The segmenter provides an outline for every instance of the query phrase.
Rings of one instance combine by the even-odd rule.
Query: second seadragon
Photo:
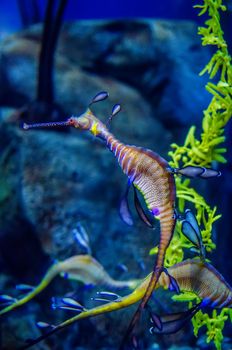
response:
[[[151,150],[135,146],[125,144],[116,139],[112,133],[108,130],[107,125],[102,122],[94,115],[90,109],[91,105],[108,97],[108,92],[100,92],[94,97],[86,111],[78,117],[72,117],[63,122],[57,122],[34,124],[24,124],[23,127],[26,130],[33,128],[45,128],[71,126],[81,130],[89,131],[95,136],[105,141],[107,146],[114,154],[123,171],[128,176],[128,187],[126,193],[127,196],[129,187],[133,184],[135,191],[135,198],[136,208],[142,219],[149,224],[148,219],[142,208],[139,204],[136,189],[141,193],[145,201],[147,207],[153,217],[159,219],[160,223],[160,230],[159,249],[152,273],[144,296],[130,323],[121,347],[122,349],[127,339],[133,332],[135,326],[140,317],[141,312],[146,305],[153,291],[156,287],[157,283],[162,272],[166,273],[169,280],[169,285],[178,292],[178,285],[173,277],[164,268],[164,264],[165,254],[172,238],[177,217],[175,206],[175,182],[174,175],[178,174],[193,178],[199,177],[205,179],[222,175],[216,170],[200,167],[189,166],[177,169],[171,168],[167,161]],[[127,203],[125,200],[120,214],[128,221],[128,216]],[[113,108],[109,121],[120,111],[120,105],[116,104]]]

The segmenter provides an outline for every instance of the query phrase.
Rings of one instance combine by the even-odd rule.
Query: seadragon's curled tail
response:
[[[129,181],[129,185],[133,185],[142,195],[145,201],[147,207],[152,215],[160,220],[160,236],[158,253],[151,278],[142,301],[129,326],[126,337],[131,334],[140,316],[141,311],[143,310],[156,286],[163,269],[165,254],[173,235],[176,220],[175,209],[175,183],[174,174],[179,174],[191,177],[198,177],[207,178],[221,175],[216,170],[190,166],[180,169],[173,169],[169,166],[168,162],[153,151],[143,148],[124,144],[115,138],[113,134],[108,130],[107,126],[96,117],[89,108],[84,113],[78,117],[72,117],[63,122],[54,123],[26,124],[23,126],[25,130],[40,127],[72,126],[78,129],[89,131],[95,136],[101,139],[105,140],[107,146],[114,154],[123,171],[127,176]],[[95,96],[90,105],[93,103],[103,100],[109,96],[106,92],[101,92]],[[167,272],[169,278],[169,282],[175,290],[179,290],[174,278]],[[120,105],[114,105],[109,121],[114,115],[120,111]]]

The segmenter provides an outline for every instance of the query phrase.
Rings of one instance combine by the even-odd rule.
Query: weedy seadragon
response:
[[[94,97],[86,111],[78,117],[71,117],[63,122],[53,122],[34,124],[31,125],[24,123],[23,128],[27,130],[34,128],[46,128],[71,126],[81,130],[89,131],[95,136],[105,141],[107,146],[114,154],[123,171],[127,175],[129,187],[131,185],[141,193],[145,201],[147,207],[151,214],[160,221],[160,232],[159,247],[157,256],[153,271],[144,296],[127,330],[125,340],[132,333],[135,326],[140,317],[141,312],[146,305],[156,285],[161,273],[165,271],[168,276],[170,285],[172,285],[174,289],[178,290],[178,286],[174,278],[164,268],[164,264],[165,254],[172,238],[176,222],[175,199],[175,182],[174,175],[178,174],[194,178],[199,177],[205,179],[220,176],[220,172],[216,170],[200,167],[188,166],[177,169],[171,168],[167,161],[156,153],[148,149],[131,145],[127,145],[119,141],[109,130],[106,125],[97,118],[92,112],[90,108],[92,104],[105,99],[108,97],[108,93],[103,91],[99,93]],[[108,122],[120,111],[120,105],[116,104],[113,108],[110,116]]]

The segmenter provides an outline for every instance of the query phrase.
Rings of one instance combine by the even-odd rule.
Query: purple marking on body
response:
[[[152,213],[154,216],[158,216],[160,213],[159,208],[152,208]]]

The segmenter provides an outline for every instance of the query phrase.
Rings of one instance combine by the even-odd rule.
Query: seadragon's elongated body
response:
[[[172,237],[175,225],[175,214],[174,210],[175,194],[175,181],[169,165],[164,159],[154,152],[140,147],[126,145],[118,141],[107,129],[103,129],[98,136],[106,140],[107,146],[114,154],[117,159],[119,164],[131,183],[140,191],[143,196],[147,206],[150,211],[155,217],[160,219],[160,225],[161,229],[160,238],[159,249],[156,264],[157,273],[160,274],[158,271],[163,265],[165,253]]]
[[[163,270],[165,254],[171,240],[175,226],[175,186],[174,173],[178,173],[192,177],[200,176],[206,178],[221,175],[214,170],[195,167],[188,167],[181,169],[171,169],[168,163],[162,157],[150,150],[134,146],[126,145],[117,140],[112,133],[110,133],[105,124],[100,121],[88,108],[87,111],[78,117],[72,117],[64,122],[35,124],[29,125],[24,123],[24,129],[28,129],[40,127],[72,126],[78,129],[89,131],[95,136],[105,140],[107,146],[114,154],[117,159],[120,166],[129,179],[129,183],[134,185],[141,193],[152,215],[160,220],[160,235],[158,255],[154,267],[146,292],[138,309],[132,320],[128,329],[127,335],[131,333],[139,317],[141,311],[147,303],[152,293]],[[108,95],[104,92],[97,95],[92,102],[93,103],[99,100],[105,99]],[[169,283],[176,287],[175,280],[169,275]],[[116,111],[120,110],[119,105],[115,105],[112,112],[112,117]]]
[[[175,213],[174,209],[175,195],[175,183],[174,176],[168,163],[161,157],[157,154],[149,150],[134,146],[126,145],[117,140],[114,136],[100,120],[94,116],[90,109],[86,109],[88,110],[78,118],[72,117],[62,124],[69,125],[84,130],[88,130],[94,135],[106,141],[106,145],[114,154],[117,159],[119,164],[131,183],[140,191],[145,201],[148,208],[153,215],[160,220],[160,226],[161,230],[160,234],[159,249],[156,262],[149,286],[140,307],[140,310],[145,306],[155,287],[161,273],[164,262],[165,254],[167,248],[171,240],[175,225]],[[56,126],[58,123],[50,123],[46,126]],[[24,129],[32,128],[33,126],[24,125]],[[44,127],[46,124],[38,125]],[[36,123],[34,127],[38,126]]]

